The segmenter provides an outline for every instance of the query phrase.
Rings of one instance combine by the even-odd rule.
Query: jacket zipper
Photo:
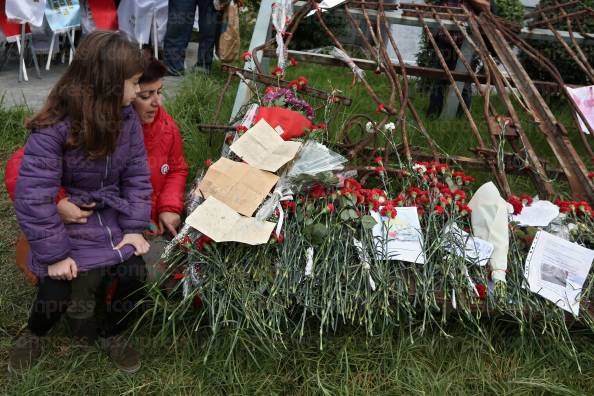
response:
[[[108,154],[106,161],[105,172],[104,176],[101,181],[101,189],[103,189],[104,185],[104,180],[107,178],[108,174],[108,170],[110,161],[110,157]],[[107,230],[109,236],[109,240],[111,245],[113,249],[115,249],[115,245],[114,245],[112,237],[112,233],[109,227],[110,226],[104,225]],[[104,226],[100,213],[97,210],[98,219],[101,226]],[[124,260],[120,250],[119,249],[115,251],[117,251],[120,257],[120,262],[121,264]]]

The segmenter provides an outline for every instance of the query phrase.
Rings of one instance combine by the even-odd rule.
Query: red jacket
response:
[[[184,206],[184,195],[186,179],[188,172],[188,167],[184,157],[183,143],[178,129],[171,116],[161,107],[157,112],[154,123],[143,125],[144,141],[147,152],[153,190],[151,219],[154,224],[158,224],[158,215],[166,211],[181,214]],[[9,159],[6,166],[4,182],[10,197],[14,202],[15,197],[16,183],[25,148],[20,148]],[[58,201],[65,196],[62,188],[57,197]]]
[[[186,179],[188,175],[188,166],[184,158],[183,143],[176,123],[166,111],[161,107],[157,112],[153,123],[143,125],[145,146],[147,151],[153,189],[152,204],[152,213],[151,217],[154,224],[158,224],[158,215],[163,212],[170,212],[181,214],[183,210]]]

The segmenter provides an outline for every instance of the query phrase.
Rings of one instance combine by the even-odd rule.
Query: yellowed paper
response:
[[[274,174],[260,170],[250,165],[234,161],[224,158],[220,158],[217,162],[211,165],[198,187],[201,194],[206,198],[213,196],[234,210],[246,216],[251,216],[277,182],[279,178]]]
[[[267,243],[276,223],[259,221],[254,218],[241,216],[231,208],[212,196],[208,198],[186,218],[186,223],[197,230],[211,238],[216,242],[225,242],[234,241],[254,245]]]
[[[301,147],[301,142],[284,141],[274,129],[263,119],[257,123],[230,146],[230,149],[249,164],[260,169],[275,172],[285,164],[293,159]]]

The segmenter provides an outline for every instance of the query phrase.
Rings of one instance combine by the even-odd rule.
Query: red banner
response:
[[[118,30],[118,26],[117,11],[113,0],[87,0],[87,6],[97,30],[110,30],[114,31]]]

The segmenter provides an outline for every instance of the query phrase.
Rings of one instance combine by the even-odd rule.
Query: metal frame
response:
[[[556,40],[575,47],[594,42],[593,38],[579,28],[580,33],[553,30],[551,21],[544,21],[548,29],[541,29],[542,23],[523,28],[505,23],[487,11],[479,15],[467,8],[409,4],[388,5],[380,2],[348,1],[335,9],[341,9],[371,58],[378,61],[354,60],[358,64],[381,69],[391,89],[390,97],[380,98],[372,86],[363,78],[360,82],[375,102],[384,105],[383,119],[378,123],[376,131],[358,140],[350,141],[349,131],[363,127],[370,118],[364,115],[353,115],[337,138],[351,159],[368,158],[381,153],[385,164],[394,153],[392,147],[381,145],[379,132],[387,122],[393,121],[397,128],[391,133],[401,135],[401,143],[397,148],[398,154],[410,161],[416,158],[443,159],[409,98],[408,75],[418,74],[447,80],[450,84],[449,101],[460,105],[478,147],[469,148],[477,156],[471,162],[480,164],[491,172],[502,193],[508,197],[511,193],[506,173],[521,170],[531,177],[541,198],[549,198],[556,194],[551,175],[564,175],[575,197],[594,202],[594,187],[587,175],[587,168],[568,138],[566,129],[553,115],[538,89],[542,86],[530,79],[512,50],[511,44],[533,56],[550,71],[554,82],[540,84],[561,90],[566,96],[565,84],[555,66],[527,44],[526,39]],[[229,78],[226,89],[234,75],[242,79],[233,108],[232,120],[249,99],[251,92],[246,81],[262,82],[270,78],[261,64],[264,55],[272,54],[275,43],[275,39],[268,39],[272,0],[265,0],[262,4],[250,46],[253,59],[244,66],[244,71],[227,68]],[[422,27],[435,52],[443,69],[419,68],[405,65],[395,39],[388,28],[394,23]],[[520,108],[530,117],[533,125],[543,134],[559,162],[561,169],[550,169],[541,161],[520,121]],[[477,123],[462,99],[460,81],[473,82],[484,101],[483,115],[488,128],[487,136],[481,133]],[[317,8],[317,4],[312,0],[306,2],[294,2],[299,8],[286,28],[285,46],[289,45],[294,31],[307,13]],[[456,70],[449,70],[437,42],[436,31],[441,32],[439,40],[445,40],[457,54],[459,60]],[[423,153],[410,146],[408,135],[411,122],[426,139],[430,152]],[[337,48],[349,53],[325,23],[323,14],[317,11],[314,16]],[[301,59],[316,63],[341,62],[322,55],[301,53]],[[469,56],[472,52],[479,57],[485,72],[481,76],[471,68]],[[501,114],[490,100],[493,89],[503,103],[504,110]],[[504,153],[498,149],[502,139],[507,141],[514,152]],[[553,8],[535,11],[541,16],[565,8],[560,5]],[[566,20],[588,14],[590,9],[578,14],[567,12],[563,15]],[[463,35],[465,45],[458,45],[451,34]],[[575,58],[587,64],[579,50],[574,49]],[[389,59],[387,50],[391,46],[398,60]],[[591,153],[588,138],[582,135],[582,141]],[[355,163],[356,168],[364,173],[372,171]],[[363,32],[362,26],[371,33],[371,41]],[[506,73],[502,72],[494,57],[498,59]],[[215,118],[218,122],[221,100]],[[585,70],[591,70],[591,65],[584,65]]]

